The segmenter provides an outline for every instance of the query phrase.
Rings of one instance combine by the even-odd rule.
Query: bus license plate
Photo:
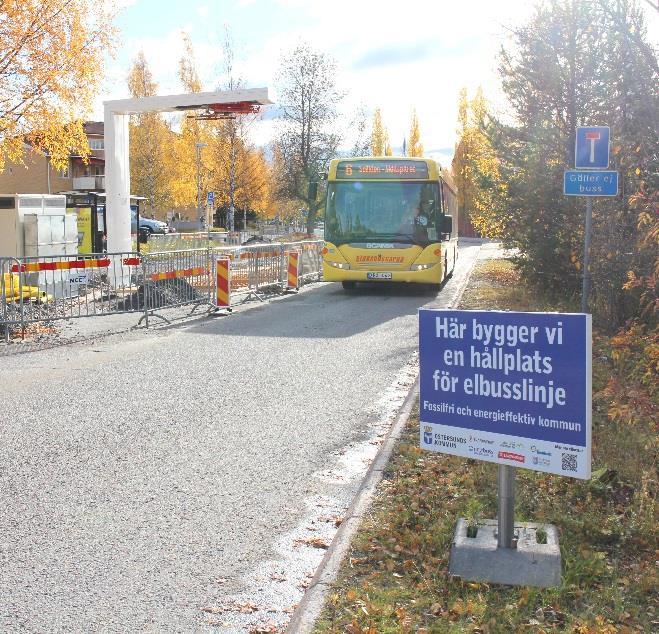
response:
[[[367,279],[392,279],[392,273],[390,272],[368,272],[367,275]]]

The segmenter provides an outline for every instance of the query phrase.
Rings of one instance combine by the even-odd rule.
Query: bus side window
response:
[[[445,198],[444,185],[440,179],[439,186],[439,199],[436,206],[436,235],[441,241],[442,237],[443,216],[446,212],[446,202]]]

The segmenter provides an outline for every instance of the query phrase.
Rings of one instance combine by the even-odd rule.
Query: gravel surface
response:
[[[0,380],[6,389],[0,413],[3,442],[0,451],[0,625],[1,632],[246,631],[256,622],[284,623],[334,531],[338,515],[347,507],[399,401],[413,378],[417,336],[416,309],[427,304],[448,305],[480,252],[478,244],[461,247],[458,271],[437,297],[414,287],[371,287],[348,295],[336,284],[314,284],[295,295],[240,309],[230,317],[204,320],[155,331],[134,331],[93,342],[0,358]]]

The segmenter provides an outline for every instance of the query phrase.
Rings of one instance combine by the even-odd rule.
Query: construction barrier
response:
[[[231,260],[227,257],[220,257],[216,259],[216,307],[222,309],[230,309],[231,305]]]
[[[136,292],[139,281],[132,268],[124,262],[136,255],[131,253],[116,253],[81,257],[77,255],[69,255],[21,258],[0,258],[0,335],[4,335],[5,341],[9,340],[10,332],[24,334],[26,326],[30,324],[59,320],[140,311],[140,306],[131,302],[130,297]]]
[[[243,301],[255,297],[262,300],[267,293],[277,293],[320,277],[322,241],[303,241],[285,244],[275,243],[182,250],[143,254],[134,252],[24,258],[0,258],[0,339],[24,334],[27,325],[76,318],[131,313],[140,314],[139,322],[145,321],[148,327],[150,317],[156,316],[169,321],[168,309],[190,307],[188,315],[203,307],[208,309],[229,308],[236,297]],[[291,282],[289,273],[291,252],[297,253],[297,281]]]
[[[297,291],[299,288],[299,274],[300,252],[296,251],[290,251],[288,254],[287,281],[287,291]]]
[[[214,282],[211,270],[211,251],[207,249],[192,249],[148,254],[142,255],[142,266],[144,277],[144,316],[140,321],[145,320],[148,327],[150,317],[154,316],[166,321],[171,321],[163,313],[161,309],[191,306],[190,314],[202,307],[211,308],[214,303]]]

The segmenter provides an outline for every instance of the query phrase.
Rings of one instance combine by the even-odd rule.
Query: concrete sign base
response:
[[[509,549],[497,547],[497,520],[486,520],[479,522],[477,534],[474,538],[467,536],[468,523],[466,519],[460,518],[457,523],[450,554],[449,574],[465,580],[520,586],[550,587],[559,586],[561,582],[561,558],[557,531],[554,525],[533,523],[516,523],[517,547]],[[538,543],[536,535],[539,530],[546,534],[546,543]]]

